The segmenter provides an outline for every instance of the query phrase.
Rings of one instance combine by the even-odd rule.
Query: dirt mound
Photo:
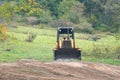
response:
[[[1,63],[0,66],[0,80],[120,80],[120,66],[107,65],[103,64],[87,62],[56,62],[41,62],[34,60],[25,60],[23,59],[18,62],[14,63]]]

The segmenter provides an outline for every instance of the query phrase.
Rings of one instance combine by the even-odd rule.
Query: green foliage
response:
[[[73,23],[67,20],[63,19],[59,19],[50,23],[50,26],[55,27],[68,27],[73,26]]]
[[[46,24],[51,22],[52,20],[53,22],[53,17],[52,17],[50,12],[49,11],[45,11],[43,12],[42,12],[38,18],[39,23],[41,23]]]
[[[116,59],[111,59],[99,58],[91,57],[87,56],[89,57],[84,57],[82,58],[86,61],[97,62],[102,63],[115,65],[119,65],[120,66],[119,62],[120,64],[120,60]]]
[[[5,25],[0,23],[0,41],[5,41],[7,37],[7,34],[6,34],[8,30],[7,29]]]
[[[13,7],[14,6],[10,4],[6,2],[7,3],[2,3],[4,4],[0,5],[0,17],[7,21],[8,22],[10,22],[12,18],[14,13]]]
[[[81,20],[82,22],[83,17],[82,19],[83,11],[82,13],[83,9],[83,4],[82,4],[75,0],[68,0],[70,1],[66,0],[62,0],[64,1],[61,1],[58,7],[59,14],[59,18],[68,20],[76,24],[78,24]]]
[[[62,19],[66,20],[73,23],[73,25],[78,32],[93,33],[91,32],[95,29],[93,29],[91,24],[87,22],[87,20],[85,16],[84,17],[84,12],[83,12],[85,7],[84,6],[83,4],[75,0],[69,0],[71,1],[66,0],[62,0],[64,1],[61,1],[58,7],[59,14],[59,18]]]
[[[37,17],[28,17],[24,20],[26,20],[26,23],[33,25],[34,25],[38,24],[38,20]]]
[[[30,17],[37,17],[38,21],[36,22],[40,23],[44,23],[45,24],[51,21],[52,21],[52,19],[50,11],[43,9],[42,10],[42,6],[38,3],[40,2],[36,0],[25,0],[18,2],[18,4],[16,5],[19,5],[14,8],[14,9],[17,15],[18,14],[24,16],[22,17],[27,17],[25,16]]]
[[[59,13],[57,8],[59,4],[62,0],[39,0],[40,5],[41,5],[44,10],[49,10],[51,12],[52,16],[58,17],[58,15]]]
[[[26,41],[27,42],[33,42],[35,39],[37,35],[38,34],[32,33],[28,33],[28,35]]]
[[[119,19],[120,12],[120,8],[119,10],[120,6],[120,1],[114,0],[108,0],[110,1],[106,0],[78,0],[83,3],[84,3],[85,7],[86,7],[85,10],[84,9],[86,16],[87,14],[88,20],[91,24],[92,22],[92,24],[95,29],[107,31],[116,32],[120,24],[119,25],[120,17]],[[102,26],[105,25],[104,27]]]
[[[106,45],[102,44],[102,45],[97,44],[93,44],[93,48],[91,54],[92,56],[100,58],[116,58],[115,56],[116,52],[115,54],[115,48],[112,47],[114,46]]]
[[[114,36],[117,42],[118,41],[120,40],[120,30],[117,31],[119,32],[116,32]]]
[[[14,8],[16,13],[20,14],[21,15],[32,16],[36,16],[37,17],[41,15],[39,14],[41,14],[43,10],[42,10],[40,5],[39,4],[36,0],[23,0],[16,5],[19,5]]]
[[[17,14],[23,17],[23,21],[23,23],[25,19],[24,18],[29,17],[37,17],[38,20],[40,24],[45,24],[50,23],[56,21],[60,19],[64,19],[66,21],[74,23],[72,24],[78,27],[82,25],[83,26],[79,28],[86,27],[89,29],[88,27],[90,26],[92,26],[95,29],[102,31],[107,31],[114,32],[114,33],[119,29],[120,23],[120,1],[116,0],[80,0],[4,0],[6,1],[2,0],[0,4],[0,16],[8,22],[12,20],[14,16],[15,18]],[[92,28],[90,27],[90,28],[91,30]],[[16,20],[18,19],[17,17]]]
[[[117,47],[116,45],[116,50],[115,51],[117,60],[118,59],[120,59],[120,45],[118,45]]]
[[[78,24],[74,25],[75,26],[75,30],[78,32],[88,33],[92,33],[94,30],[94,29],[91,25],[91,24],[85,21],[82,22]]]

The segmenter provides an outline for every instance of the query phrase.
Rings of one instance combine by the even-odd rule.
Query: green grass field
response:
[[[22,58],[29,59],[36,59],[40,61],[53,61],[53,53],[52,49],[55,47],[56,41],[56,29],[54,28],[39,28],[26,27],[20,26],[17,28],[10,28],[8,34],[15,37],[14,38],[17,40],[10,39],[6,41],[2,42],[0,42],[0,62],[15,62],[19,60],[20,59],[24,59]],[[120,41],[116,41],[113,36],[108,35],[105,37],[104,37],[97,41],[89,40],[83,40],[78,38],[79,36],[83,36],[82,37],[90,35],[91,34],[75,33],[76,48],[77,47],[82,48],[82,60],[85,61],[98,62],[105,63],[109,64],[120,65],[120,59],[117,59],[117,57],[120,53],[119,54],[120,50]],[[32,33],[37,34],[37,35],[34,41],[30,43],[25,41],[28,36],[28,33]],[[7,50],[8,48],[9,50],[9,51]]]

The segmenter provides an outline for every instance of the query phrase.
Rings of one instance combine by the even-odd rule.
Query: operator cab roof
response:
[[[58,33],[61,34],[72,34],[74,30],[73,27],[58,27]]]

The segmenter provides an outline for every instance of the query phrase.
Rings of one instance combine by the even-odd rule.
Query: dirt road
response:
[[[85,61],[77,62],[41,62],[34,60],[25,60],[23,59],[15,63],[1,63],[0,66],[0,80],[120,80],[120,66],[107,65],[98,63],[84,62]]]

